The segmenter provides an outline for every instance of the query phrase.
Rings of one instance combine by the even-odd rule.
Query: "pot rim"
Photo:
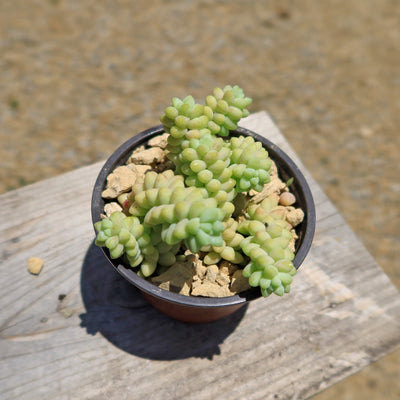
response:
[[[305,215],[302,225],[306,229],[299,229],[302,235],[299,239],[300,243],[295,252],[295,257],[292,261],[297,270],[306,256],[311,246],[315,230],[316,218],[314,200],[308,184],[303,174],[291,158],[275,144],[262,136],[245,128],[239,127],[235,130],[230,131],[230,136],[248,135],[263,143],[271,158],[278,166],[279,174],[283,172],[290,177],[294,177],[293,187],[297,198]],[[220,298],[188,296],[168,291],[157,286],[138,276],[132,268],[124,265],[117,259],[111,259],[107,248],[101,248],[108,260],[121,275],[140,290],[165,301],[190,307],[210,308],[237,305],[261,297],[259,288],[252,288],[244,292],[227,297]],[[100,215],[103,211],[105,200],[100,196],[105,187],[107,176],[117,167],[125,164],[135,147],[146,144],[148,140],[155,136],[166,133],[162,125],[158,125],[136,134],[118,147],[106,161],[99,173],[92,192],[91,209],[92,220],[93,224],[101,219]],[[285,165],[284,172],[280,163]]]

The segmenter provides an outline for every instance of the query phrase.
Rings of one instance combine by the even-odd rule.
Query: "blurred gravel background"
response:
[[[400,72],[400,0],[257,1],[249,0],[214,1],[122,0],[0,0],[0,193],[104,159],[125,140],[144,129],[159,123],[159,116],[173,95],[182,97],[189,93],[200,101],[217,85],[239,84],[253,100],[252,111],[267,110],[318,182],[394,283],[400,288]],[[400,355],[398,351],[317,396],[317,400],[400,399]]]

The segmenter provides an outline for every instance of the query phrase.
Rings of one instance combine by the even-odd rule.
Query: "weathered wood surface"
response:
[[[0,398],[5,399],[242,399],[304,399],[356,372],[400,345],[400,294],[364,248],[314,181],[309,177],[317,206],[317,231],[312,249],[295,280],[291,294],[282,298],[272,297],[255,301],[247,308],[222,321],[207,325],[193,326],[171,320],[150,307],[136,290],[127,283],[109,266],[99,250],[93,244],[94,235],[90,217],[90,200],[92,187],[102,162],[1,195],[0,222],[1,297]],[[250,116],[242,125],[263,134],[300,162],[266,113],[261,112]],[[30,256],[40,256],[46,263],[39,277],[27,273],[26,263]]]

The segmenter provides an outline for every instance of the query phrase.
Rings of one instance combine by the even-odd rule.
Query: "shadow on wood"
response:
[[[99,248],[92,243],[87,252],[84,261],[81,274],[81,291],[86,313],[80,315],[82,327],[85,327],[88,333],[94,335],[99,332],[114,345],[126,352],[143,358],[159,360],[172,360],[193,357],[207,358],[211,359],[215,355],[220,354],[219,346],[240,322],[246,310],[246,305],[233,314],[221,320],[212,323],[191,325],[174,320],[162,314],[146,302],[138,290],[117,273],[109,263]]]

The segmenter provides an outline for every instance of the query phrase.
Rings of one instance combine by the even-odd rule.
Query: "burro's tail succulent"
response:
[[[248,218],[244,219],[238,226],[238,231],[243,234],[245,238],[240,245],[244,254],[249,257],[250,261],[243,270],[243,275],[248,278],[251,286],[260,286],[263,296],[267,296],[273,292],[274,293],[281,296],[290,291],[290,285],[292,281],[292,277],[297,272],[292,262],[294,254],[289,245],[293,239],[288,223],[283,219],[283,215],[279,212],[277,196],[270,196],[263,200],[259,205],[251,204],[247,210],[247,214]]]
[[[277,197],[269,196],[259,204],[248,203],[237,219],[237,211],[234,204],[238,194],[246,195],[251,191],[261,192],[270,179],[270,170],[272,163],[265,148],[251,137],[229,137],[229,131],[237,128],[237,124],[240,119],[249,115],[247,108],[251,101],[238,86],[213,89],[213,94],[206,97],[205,104],[197,104],[191,95],[183,99],[173,98],[160,119],[168,135],[167,156],[175,167],[159,173],[151,170],[138,179],[124,199],[124,210],[115,212],[94,225],[97,232],[96,245],[108,248],[111,258],[123,258],[132,268],[139,267],[138,274],[144,277],[153,275],[157,268],[167,268],[176,262],[176,256],[187,251],[204,253],[202,258],[205,264],[214,264],[226,260],[242,266],[244,276],[248,278],[251,286],[260,287],[263,297],[274,293],[280,296],[288,292],[296,269],[293,265],[294,251],[292,230],[278,204]]]

